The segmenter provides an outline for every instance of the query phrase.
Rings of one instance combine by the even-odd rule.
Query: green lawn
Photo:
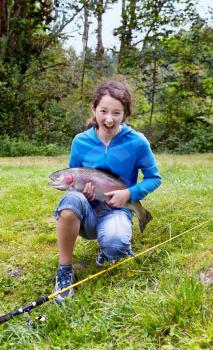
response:
[[[200,273],[212,265],[212,255],[213,240],[211,232],[213,220],[183,236],[115,269],[111,272],[79,286],[73,298],[66,303],[66,307],[59,307],[50,302],[33,310],[31,314],[25,313],[0,326],[0,349],[105,349],[190,350],[209,349],[213,348],[212,305],[212,286],[204,287],[199,278]],[[57,266],[57,252],[55,232],[55,222],[52,218],[52,213],[62,193],[48,186],[48,175],[53,171],[67,167],[68,157],[33,157],[29,158],[0,158],[0,235],[1,245],[0,258],[1,262],[0,277],[1,314],[14,310],[42,296],[52,293],[54,276]],[[213,154],[197,155],[172,155],[162,154],[157,157],[163,180],[161,188],[147,197],[143,204],[153,215],[154,219],[147,227],[142,237],[139,232],[136,219],[134,227],[133,250],[137,253],[208,220],[212,218]],[[97,242],[89,242],[79,238],[75,252],[74,263],[83,263],[86,267],[76,266],[79,280],[98,271],[94,263],[98,250]],[[46,322],[40,323],[35,319],[40,314],[45,316]],[[29,319],[34,320],[34,328],[29,327]]]

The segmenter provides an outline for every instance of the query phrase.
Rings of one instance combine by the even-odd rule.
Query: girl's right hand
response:
[[[94,188],[94,187],[91,182],[90,182],[86,184],[84,189],[82,193],[83,193],[86,198],[90,201],[94,200],[95,199]]]

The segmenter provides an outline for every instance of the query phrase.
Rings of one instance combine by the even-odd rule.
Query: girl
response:
[[[124,208],[125,203],[129,201],[133,202],[144,199],[146,195],[152,192],[160,185],[161,181],[156,162],[148,141],[143,135],[125,124],[125,120],[131,113],[132,98],[128,89],[121,81],[111,80],[98,86],[93,96],[92,103],[93,119],[88,122],[89,129],[73,138],[69,166],[95,168],[114,174],[127,184],[127,189],[105,193],[108,199],[107,204],[100,208],[94,196],[94,188],[91,183],[87,183],[82,194],[76,191],[69,192],[62,198],[56,210],[57,221],[57,232],[59,255],[59,266],[56,276],[55,292],[67,287],[74,283],[74,272],[72,266],[72,255],[78,234],[87,239],[97,239],[100,247],[100,253],[96,259],[97,266],[103,266],[105,262],[111,263],[113,261],[133,254],[131,249],[132,227],[132,215],[130,211]],[[73,295],[73,289],[56,296],[56,302],[62,302],[67,297]],[[137,184],[138,170],[143,172],[143,180]]]

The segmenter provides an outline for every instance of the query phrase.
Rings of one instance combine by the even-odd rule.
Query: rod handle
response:
[[[50,300],[48,296],[44,296],[31,303],[16,310],[0,316],[0,324],[1,324],[8,321],[15,316],[19,315],[25,312],[27,312],[36,307],[43,304],[44,303]]]

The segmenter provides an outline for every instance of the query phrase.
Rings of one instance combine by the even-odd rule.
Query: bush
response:
[[[163,132],[161,131],[160,137],[154,137],[155,141],[153,143],[154,148],[159,151],[165,151],[169,152],[182,154],[191,153],[208,153],[213,152],[213,126],[211,125],[207,126],[207,125],[198,124],[200,125],[183,125],[178,127],[174,127],[174,130],[168,134],[168,130],[167,133],[165,128]],[[155,133],[158,134],[158,132]]]
[[[0,156],[3,157],[29,156],[37,155],[48,156],[58,155],[68,153],[69,151],[68,146],[67,149],[60,146],[54,143],[50,144],[39,145],[32,141],[27,139],[18,139],[12,138],[12,139],[7,136],[0,138]]]

